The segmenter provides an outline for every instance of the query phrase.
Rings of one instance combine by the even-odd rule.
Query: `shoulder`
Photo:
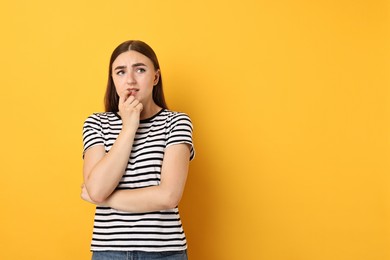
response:
[[[174,111],[169,110],[165,110],[162,114],[163,118],[165,116],[166,126],[169,132],[181,129],[188,129],[186,130],[192,132],[193,128],[192,122],[189,115],[187,113]]]
[[[90,125],[100,126],[105,123],[109,123],[111,122],[118,121],[119,119],[114,112],[99,112],[97,113],[93,113],[86,118],[84,122],[84,127]]]
[[[172,123],[179,122],[187,122],[191,124],[192,124],[190,116],[187,113],[174,111],[166,109],[163,114],[164,118],[165,116],[167,120]]]
[[[118,120],[118,118],[115,113],[111,112],[96,112],[98,113],[93,113],[86,118],[85,123],[101,123],[105,121],[111,121]]]
[[[182,143],[189,144],[191,148],[190,153],[190,160],[194,159],[195,153],[192,138],[193,130],[193,126],[190,117],[187,113],[174,111],[166,110],[167,117],[169,118],[169,123],[167,124],[168,136],[167,143],[167,147],[171,145],[178,144]]]

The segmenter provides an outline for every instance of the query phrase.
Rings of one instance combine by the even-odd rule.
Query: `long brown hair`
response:
[[[144,42],[137,40],[130,40],[122,43],[116,47],[111,56],[110,61],[108,75],[108,81],[104,100],[106,112],[118,112],[119,97],[116,91],[114,83],[111,75],[112,73],[112,65],[116,58],[121,54],[127,51],[131,50],[136,51],[144,55],[149,58],[152,62],[155,70],[159,70],[160,66],[156,55],[152,48]],[[163,108],[168,108],[165,99],[163,91],[163,84],[162,82],[161,69],[158,83],[154,86],[152,94],[153,100],[157,105]]]

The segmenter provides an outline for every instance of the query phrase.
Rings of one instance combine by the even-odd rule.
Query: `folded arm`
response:
[[[117,186],[127,166],[131,151],[132,143],[134,138],[135,132],[128,132],[122,131],[115,142],[111,149],[107,154],[105,151],[104,146],[100,145],[89,148],[85,153],[84,158],[83,172],[85,188],[90,198],[93,202],[100,203],[107,199]]]
[[[85,191],[83,191],[82,196],[88,194],[88,198],[93,202],[100,203],[106,200],[116,188],[126,169],[135,137],[139,124],[140,114],[143,108],[142,103],[130,95],[132,91],[126,90],[120,94],[118,108],[122,118],[122,129],[115,142],[107,154],[103,145],[95,146],[90,148],[85,152],[84,159],[83,173],[84,179],[84,185]]]
[[[119,190],[115,191],[104,201],[97,204],[104,206],[108,206],[121,211],[132,212],[134,213],[155,211],[175,208],[180,202],[184,189],[187,177],[189,164],[190,152],[190,146],[187,144],[176,144],[166,148],[163,161],[161,175],[161,180],[160,185],[130,190]],[[88,201],[88,193],[84,189],[83,193],[85,193],[83,198]],[[94,201],[89,200],[90,202],[94,203]]]

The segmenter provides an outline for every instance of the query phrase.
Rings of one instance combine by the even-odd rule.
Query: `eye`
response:
[[[118,70],[117,72],[116,70],[116,75],[120,76],[125,74],[125,71],[123,70]]]
[[[137,68],[136,71],[138,73],[143,73],[147,71],[143,68]]]

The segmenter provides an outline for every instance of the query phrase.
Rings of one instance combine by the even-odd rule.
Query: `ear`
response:
[[[154,85],[155,87],[158,83],[160,78],[160,70],[158,69],[155,73],[155,77],[153,86]]]

